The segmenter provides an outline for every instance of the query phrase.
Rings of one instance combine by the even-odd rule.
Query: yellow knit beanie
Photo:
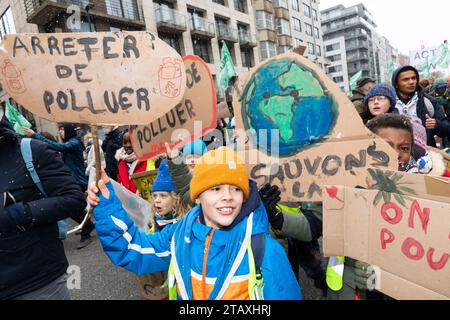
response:
[[[200,159],[199,163],[195,166],[190,184],[190,195],[192,200],[195,201],[201,193],[215,186],[226,184],[237,186],[243,191],[245,201],[248,198],[250,190],[248,173],[245,165],[233,149],[226,147],[221,147],[219,148],[205,153]]]

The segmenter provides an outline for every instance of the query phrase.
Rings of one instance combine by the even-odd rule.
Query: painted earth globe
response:
[[[259,68],[245,86],[241,98],[242,117],[246,129],[256,129],[256,142],[258,149],[268,154],[275,153],[272,149],[277,143],[271,140],[278,139],[278,155],[282,157],[289,157],[326,139],[331,133],[336,123],[338,115],[337,109],[330,95],[326,93],[317,76],[293,59],[273,60]],[[272,129],[279,130],[279,134],[271,134]]]

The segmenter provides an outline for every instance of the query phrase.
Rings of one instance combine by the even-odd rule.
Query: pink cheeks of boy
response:
[[[404,129],[392,128],[381,128],[375,133],[387,142],[396,151],[398,155],[399,167],[404,168],[408,165],[411,156],[412,148],[412,144],[413,138],[410,132]]]
[[[239,187],[232,185],[225,184],[223,185],[215,186],[201,193],[197,200],[201,205],[205,220],[207,226],[220,229],[220,228],[230,226],[241,211],[243,200],[243,192]]]
[[[160,216],[164,216],[171,212],[173,210],[175,203],[175,198],[173,198],[169,192],[163,191],[154,191],[156,192],[152,192],[153,205],[156,213]]]

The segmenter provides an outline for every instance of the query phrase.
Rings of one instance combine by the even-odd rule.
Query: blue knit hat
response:
[[[368,101],[371,97],[378,96],[384,96],[388,98],[390,100],[391,104],[391,108],[395,107],[397,101],[397,97],[395,89],[390,85],[388,84],[377,84],[371,88],[365,96],[364,98],[364,102],[367,107],[368,105]]]
[[[207,149],[205,144],[202,139],[197,139],[185,145],[183,149],[183,156],[194,154],[201,156],[207,151]]]
[[[176,188],[170,174],[166,159],[165,159],[163,160],[162,160],[159,166],[157,176],[154,182],[153,183],[151,191],[153,192],[162,191],[170,192],[172,191],[176,191]]]

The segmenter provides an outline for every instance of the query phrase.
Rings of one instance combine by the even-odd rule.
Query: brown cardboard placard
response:
[[[0,51],[0,81],[12,98],[36,115],[52,121],[92,124],[142,124],[151,122],[164,114],[172,107],[181,101],[185,90],[186,76],[182,60],[178,53],[166,43],[150,32],[131,32],[60,33],[44,34],[14,34],[6,35]]]
[[[329,79],[319,67],[300,55],[293,53],[287,53],[263,62],[239,80],[239,84],[234,92],[233,98],[238,134],[238,151],[249,167],[250,177],[260,185],[268,182],[278,185],[282,191],[282,200],[290,202],[309,201],[321,201],[322,185],[340,184],[350,186],[365,186],[369,167],[379,167],[397,170],[397,155],[389,145],[366,128],[350,100],[333,81]]]
[[[395,189],[398,193],[391,193],[374,190],[353,189],[341,186],[326,186],[323,198],[324,256],[344,256],[369,263],[377,270],[376,276],[375,289],[397,299],[450,299],[450,266],[449,261],[450,201],[442,202],[421,198],[408,192],[412,190],[415,194],[415,186],[395,179]]]
[[[166,151],[164,143],[176,142],[175,147],[184,144],[188,141],[194,140],[199,138],[216,127],[217,110],[216,109],[216,97],[213,79],[207,64],[198,56],[190,55],[183,58],[186,71],[186,90],[182,101],[166,113],[149,124],[138,126],[130,126],[130,136],[134,151],[138,158],[142,160],[151,158]],[[179,142],[179,133],[184,137],[183,141]]]

